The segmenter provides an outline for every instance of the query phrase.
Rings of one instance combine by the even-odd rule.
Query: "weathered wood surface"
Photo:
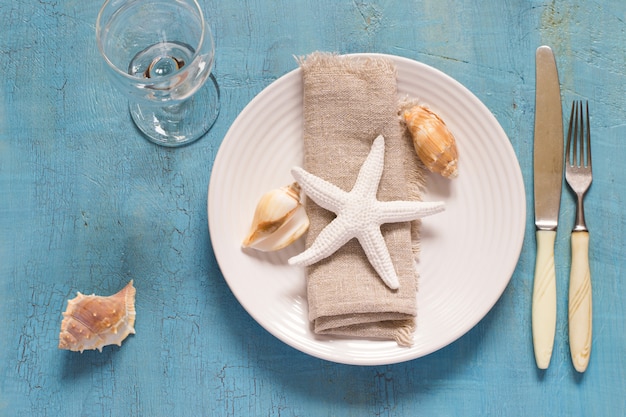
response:
[[[125,109],[125,99],[107,83],[94,40],[94,23],[100,5],[90,1],[0,0],[0,276],[0,416],[9,416],[456,416],[463,415],[524,416],[617,416],[626,414],[626,301],[624,211],[626,188],[625,102],[626,76],[626,4],[621,0],[593,1],[469,0],[377,1],[200,0],[216,35],[217,53],[215,73],[222,90],[222,113],[210,134],[191,146],[174,150],[159,148],[145,141],[135,130]],[[393,53],[427,63],[451,75],[472,90],[495,115],[507,133],[519,159],[526,187],[528,215],[523,251],[509,287],[489,315],[459,341],[425,358],[391,366],[361,367],[339,365],[315,359],[286,346],[262,329],[235,300],[222,276],[211,249],[206,214],[207,187],[215,154],[230,124],[249,101],[267,85],[296,66],[293,56],[317,51]],[[593,118],[594,182],[586,201],[591,244],[594,308],[593,352],[588,372],[579,376],[571,366],[567,339],[566,310],[570,229],[574,215],[573,196],[564,188],[557,247],[558,323],[552,364],[546,372],[536,371],[531,344],[530,309],[535,246],[533,221],[532,162],[534,103],[534,51],[541,44],[551,45],[557,54],[565,109],[573,98],[589,99]],[[112,294],[130,279],[136,280],[138,309],[137,334],[120,347],[79,354],[56,349],[62,309],[76,291]]]

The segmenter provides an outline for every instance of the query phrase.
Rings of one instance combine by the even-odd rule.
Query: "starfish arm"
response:
[[[410,221],[438,213],[445,210],[445,202],[429,202],[407,201],[388,201],[382,202],[377,202],[380,224],[387,223]]]
[[[377,192],[384,167],[384,156],[385,144],[383,135],[379,135],[374,141],[370,151],[360,170],[354,186],[353,187],[351,192],[361,196],[371,196],[376,197]]]
[[[305,266],[313,264],[333,254],[347,242],[355,236],[346,228],[344,222],[339,218],[335,218],[332,222],[327,225],[318,235],[311,246],[303,252],[287,260],[290,265],[300,265]]]
[[[295,167],[290,171],[307,196],[320,206],[327,210],[332,211],[336,213],[345,199],[348,193],[335,185],[324,180],[314,175],[299,167]]]
[[[366,254],[369,261],[380,277],[389,288],[394,290],[399,288],[399,280],[385,241],[379,228],[377,227],[369,227],[357,237]]]

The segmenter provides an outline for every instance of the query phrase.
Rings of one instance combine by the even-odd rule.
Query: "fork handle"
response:
[[[568,311],[569,333],[569,340],[571,356],[574,367],[579,372],[585,372],[590,358],[592,339],[592,292],[589,262],[589,233],[585,231],[571,232],[572,263],[570,274]]]
[[[554,247],[556,235],[556,231],[537,230],[536,234],[537,246],[537,256],[536,260],[532,302],[532,330],[534,351],[536,363],[539,369],[548,369],[553,349],[556,324],[556,280],[554,258]]]

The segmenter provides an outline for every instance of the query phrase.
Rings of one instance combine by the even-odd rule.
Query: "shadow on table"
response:
[[[89,379],[93,378],[94,373],[103,373],[110,372],[114,365],[115,357],[122,348],[118,346],[106,346],[102,352],[95,350],[87,350],[81,353],[68,351],[60,351],[59,353],[63,356],[61,368],[61,379],[69,381],[73,383],[84,378]]]
[[[246,324],[242,326],[228,326],[234,339],[247,340],[254,346],[249,349],[251,363],[255,368],[255,380],[269,380],[271,385],[277,388],[281,386],[291,405],[297,399],[305,403],[323,404],[327,407],[333,404],[348,404],[364,407],[378,406],[392,407],[405,396],[414,401],[421,395],[431,395],[439,389],[450,389],[450,379],[472,379],[472,368],[480,367],[482,359],[479,352],[498,312],[500,303],[499,301],[489,314],[469,332],[452,344],[438,351],[419,359],[396,364],[379,366],[358,366],[338,364],[313,357],[298,351],[281,342],[262,328],[237,304],[238,317],[234,318],[232,309],[222,312],[230,321],[234,319]],[[224,294],[226,298],[233,294]]]

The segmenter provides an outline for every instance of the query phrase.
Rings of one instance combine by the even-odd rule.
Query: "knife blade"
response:
[[[556,326],[556,281],[554,257],[554,250],[560,205],[563,173],[564,143],[560,86],[554,54],[549,46],[540,46],[536,51],[536,88],[534,146],[534,191],[537,252],[533,287],[532,306],[532,330],[535,359],[538,369],[547,369],[551,360]]]

